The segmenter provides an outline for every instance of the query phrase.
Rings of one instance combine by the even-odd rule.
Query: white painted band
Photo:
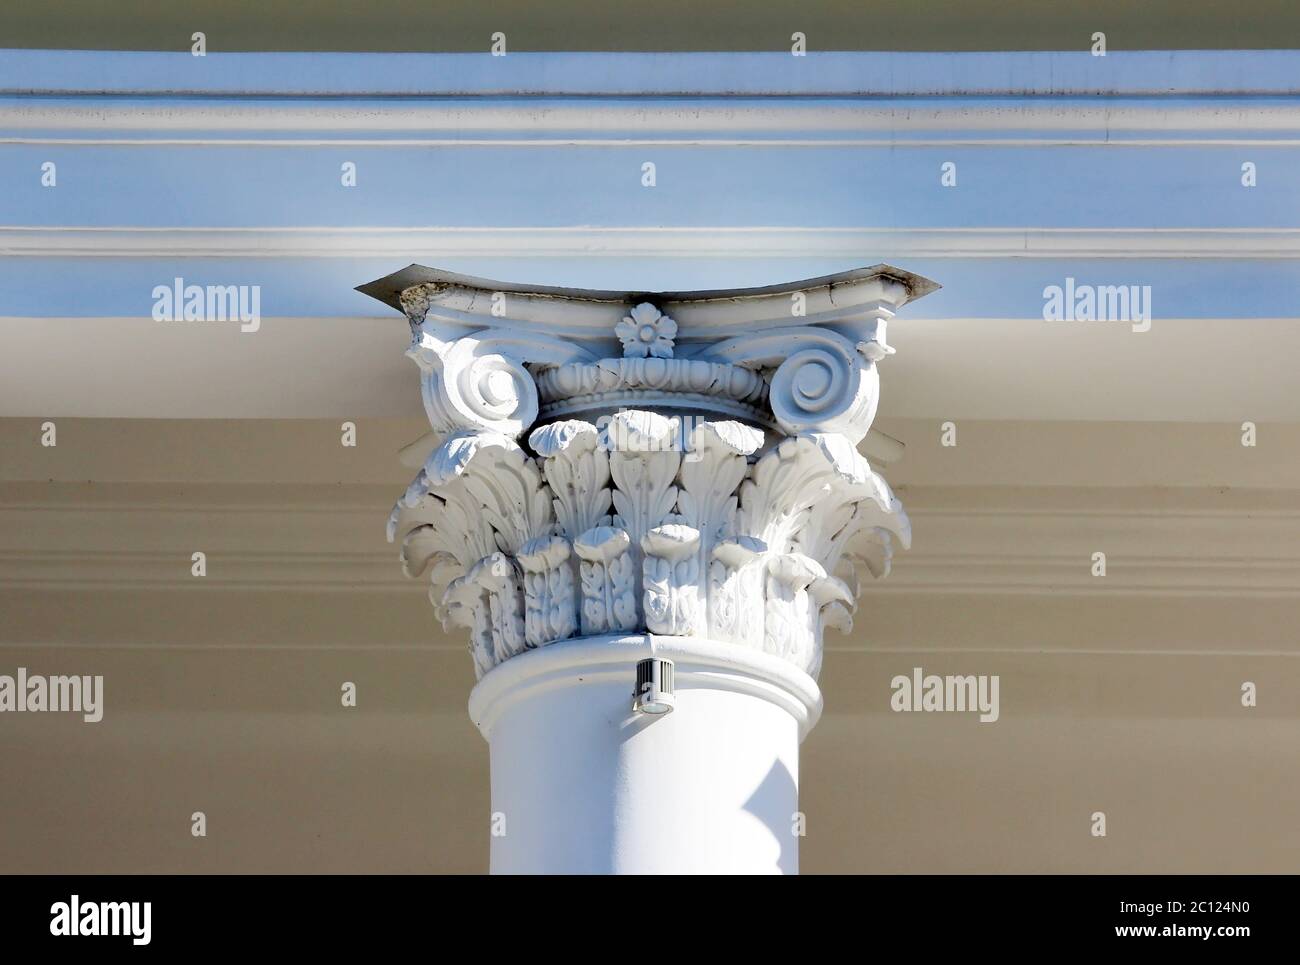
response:
[[[721,690],[763,698],[787,711],[798,722],[800,741],[817,723],[824,703],[817,682],[790,662],[753,649],[696,638],[643,635],[608,635],[568,639],[512,657],[486,674],[469,695],[469,716],[489,740],[494,723],[512,703],[538,692],[572,685],[576,676],[583,681],[627,678],[630,709],[637,661],[653,656],[674,661],[677,692],[691,688]]]

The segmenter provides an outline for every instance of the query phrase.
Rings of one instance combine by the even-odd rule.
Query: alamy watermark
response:
[[[153,300],[152,317],[156,321],[240,321],[240,332],[251,333],[260,329],[260,285],[206,285],[186,284],[182,277],[174,277],[172,286],[160,285],[153,287],[151,294]]]
[[[1050,285],[1044,288],[1042,294],[1044,301],[1042,316],[1045,321],[1114,321],[1131,323],[1133,333],[1150,331],[1152,315],[1152,293],[1150,285],[1078,285],[1073,277],[1066,277],[1064,285]]]
[[[999,700],[1000,679],[998,675],[926,675],[921,667],[914,667],[911,675],[897,675],[891,679],[891,709],[896,712],[980,712],[979,722],[996,722],[1000,717]]]
[[[103,677],[84,675],[29,675],[25,667],[18,667],[16,675],[0,675],[0,712],[59,712],[82,713],[84,722],[100,722],[103,716]]]
[[[151,940],[151,902],[105,902],[83,901],[74,893],[68,902],[56,902],[51,907],[50,934],[54,936],[130,936],[134,945],[148,945]]]

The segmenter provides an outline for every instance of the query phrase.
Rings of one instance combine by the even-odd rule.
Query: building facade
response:
[[[498,870],[662,870],[644,850],[686,862],[734,831],[742,843],[713,870],[1198,872],[1295,870],[1300,698],[1300,400],[1293,368],[1300,342],[1300,54],[1286,50],[1098,51],[1088,38],[1064,51],[621,53],[385,53],[6,50],[0,58],[0,275],[0,632],[1,672],[103,677],[103,720],[39,713],[0,716],[0,754],[22,779],[0,782],[0,866],[17,871],[487,871],[489,851],[528,856]],[[470,276],[457,337],[507,321],[571,347],[584,311],[609,323],[588,355],[520,356],[540,385],[562,367],[630,357],[734,365],[744,385],[685,388],[696,409],[641,384],[578,413],[579,382],[539,396],[540,425],[635,410],[694,422],[749,482],[773,437],[835,429],[882,517],[905,505],[883,580],[790,574],[791,597],[852,616],[796,662],[814,688],[772,735],[743,708],[687,714],[692,671],[682,669],[677,710],[648,726],[682,730],[670,758],[569,757],[524,780],[537,741],[490,757],[467,704],[477,673],[446,589],[384,530],[395,500],[461,424],[438,424],[411,335],[440,336],[401,293]],[[847,326],[863,303],[889,336],[847,340],[880,389],[845,423],[791,421],[771,400],[781,363],[809,347],[795,328]],[[522,781],[510,809],[537,806],[550,828],[588,821],[589,797],[630,774],[670,810],[640,815],[624,800],[600,869],[575,838],[548,854],[546,836],[499,806],[490,785]],[[679,533],[680,501],[631,535],[632,553],[700,566],[747,558],[749,532]],[[707,591],[698,617],[638,614],[625,625],[538,630],[522,650],[603,632],[727,640]],[[750,740],[789,765],[726,817],[711,816]],[[602,509],[560,547],[583,565],[602,561]],[[975,678],[976,707],[926,699],[929,678]],[[817,396],[838,374],[786,367],[785,399]],[[480,388],[494,426],[516,383],[488,372]],[[791,312],[780,341],[761,347],[765,296]],[[477,666],[480,688],[532,654],[489,655]],[[544,463],[570,443],[523,434],[507,435]],[[546,576],[548,545],[508,553]],[[355,289],[416,265],[380,299]],[[645,646],[618,664],[628,701]],[[671,812],[681,852],[651,838]],[[887,282],[903,292],[848,298],[855,285]]]

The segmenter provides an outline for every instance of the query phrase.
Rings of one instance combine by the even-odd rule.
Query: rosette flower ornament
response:
[[[625,316],[615,327],[615,333],[622,342],[624,357],[646,357],[673,358],[674,340],[678,330],[676,322],[650,303],[641,303],[632,308],[629,315]]]

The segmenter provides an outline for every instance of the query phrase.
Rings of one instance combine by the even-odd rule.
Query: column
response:
[[[799,867],[798,746],[820,715],[819,675],[824,629],[849,630],[859,580],[886,575],[895,545],[908,546],[911,532],[902,506],[858,449],[874,418],[879,396],[877,365],[891,353],[885,330],[896,309],[938,287],[917,275],[882,265],[827,277],[756,289],[650,295],[516,286],[413,266],[359,289],[406,313],[435,447],[388,520],[407,575],[428,578],[430,601],[445,627],[464,630],[478,682],[469,698],[470,715],[491,746],[491,866],[494,873],[795,873]]]

